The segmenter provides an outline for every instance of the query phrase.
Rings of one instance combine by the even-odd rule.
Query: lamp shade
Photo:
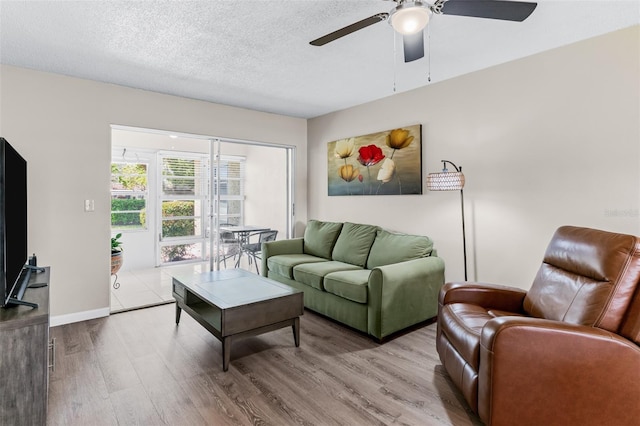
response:
[[[460,190],[464,187],[465,179],[463,172],[440,172],[438,173],[432,173],[428,174],[426,183],[429,191],[447,191]]]
[[[404,35],[408,35],[417,33],[423,30],[429,22],[430,14],[430,10],[423,5],[419,0],[415,2],[408,2],[400,4],[392,13],[390,18],[390,22],[395,31]]]

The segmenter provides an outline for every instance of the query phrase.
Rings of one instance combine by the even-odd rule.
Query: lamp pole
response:
[[[464,202],[464,198],[463,189],[460,190],[461,202],[462,225],[463,247],[464,270],[464,278],[466,282],[468,278],[467,275],[467,261],[466,238],[465,223]],[[462,169],[460,166],[459,170],[461,173]]]
[[[463,249],[464,269],[464,278],[466,282],[468,278],[467,269],[467,259],[466,240],[465,221],[464,206],[464,202],[463,185],[460,189],[461,202],[462,224]],[[450,161],[446,160],[441,160],[443,163],[443,172],[447,171],[446,167],[446,163],[449,163],[457,172],[462,173],[462,167],[459,167]]]

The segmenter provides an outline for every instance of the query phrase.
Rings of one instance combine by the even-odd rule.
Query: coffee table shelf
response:
[[[190,304],[188,305],[194,313],[201,317],[205,321],[216,329],[219,330],[221,327],[221,311],[217,308],[210,305],[204,302],[200,302],[195,304]]]

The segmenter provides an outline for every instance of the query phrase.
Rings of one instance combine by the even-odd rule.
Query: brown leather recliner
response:
[[[442,364],[473,410],[489,425],[581,425],[639,425],[640,416],[640,237],[584,228],[565,226],[557,230],[546,251],[542,264],[529,291],[509,287],[478,283],[447,283],[440,292],[437,326],[437,348]]]

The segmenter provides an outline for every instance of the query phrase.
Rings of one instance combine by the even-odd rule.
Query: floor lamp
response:
[[[465,183],[465,178],[462,172],[462,167],[458,167],[450,161],[446,160],[441,160],[443,164],[443,168],[442,172],[428,174],[426,183],[429,191],[450,191],[459,190],[461,198],[462,222],[463,249],[464,261],[464,278],[467,282],[467,266],[466,243],[464,204],[463,188]],[[455,170],[455,172],[449,172],[446,166],[448,162]]]

